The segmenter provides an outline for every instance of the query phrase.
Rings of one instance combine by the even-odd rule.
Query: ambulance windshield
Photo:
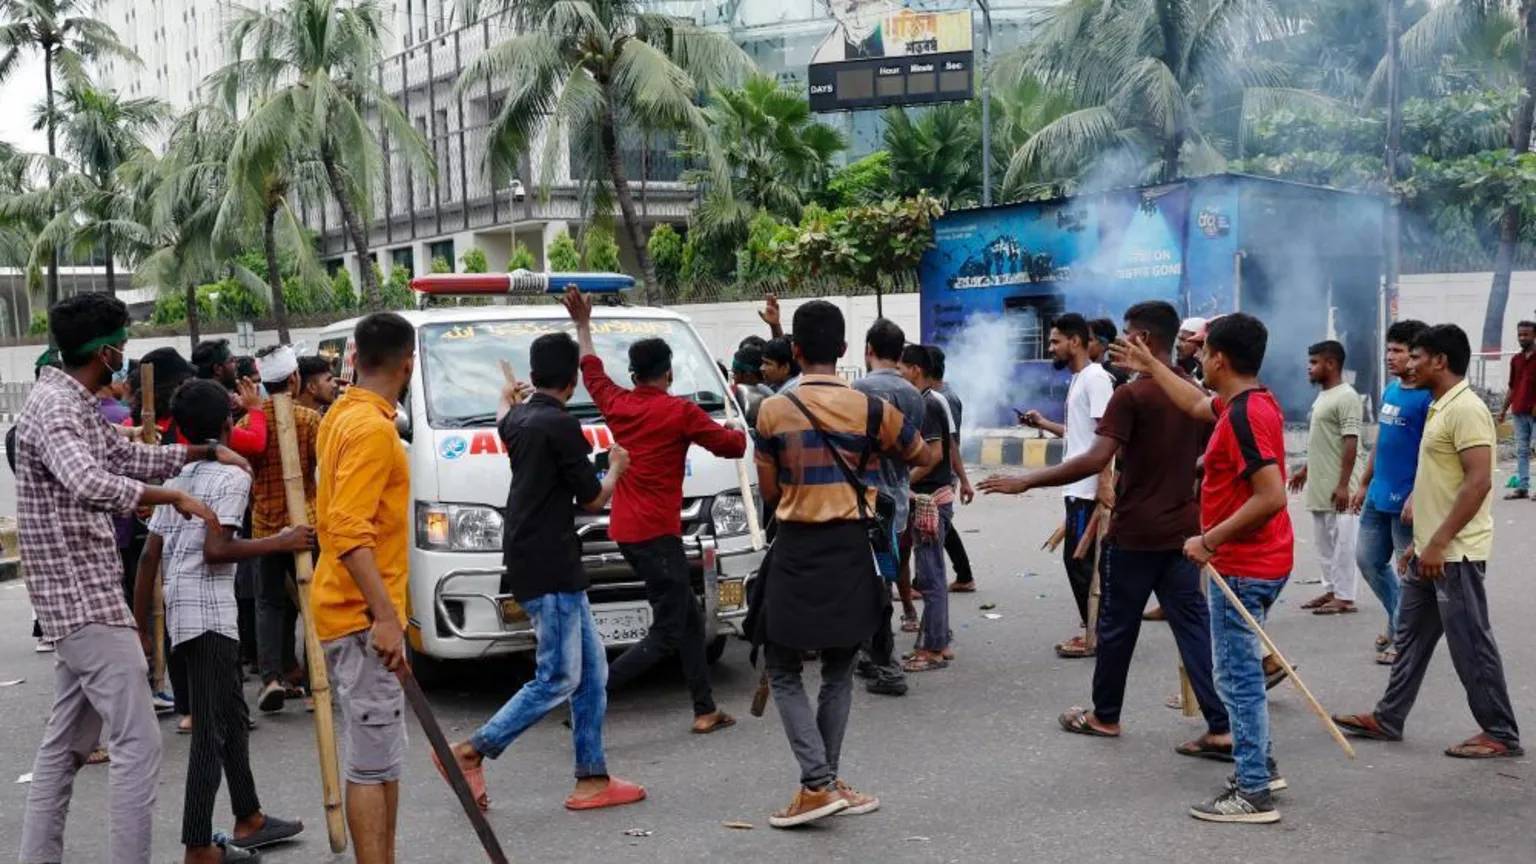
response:
[[[503,379],[499,361],[508,360],[520,380],[529,379],[529,350],[533,341],[542,334],[565,331],[574,334],[574,326],[567,320],[496,320],[424,325],[420,327],[422,372],[429,423],[434,428],[459,428],[493,425]],[[609,376],[622,386],[632,386],[628,371],[628,347],[637,340],[653,337],[665,339],[672,349],[673,382],[670,392],[693,401],[709,412],[724,410],[719,371],[690,329],[673,319],[594,319],[592,340]],[[580,419],[594,419],[599,415],[586,389],[579,384],[567,408]]]

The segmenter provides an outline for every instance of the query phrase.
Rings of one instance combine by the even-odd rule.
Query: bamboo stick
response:
[[[340,777],[329,681],[323,652],[320,646],[310,606],[310,591],[313,573],[313,560],[308,551],[294,553],[294,559],[299,605],[304,627],[305,649],[311,694],[315,708],[313,715],[319,757],[324,807],[330,847],[336,854],[347,849],[346,825],[342,808]],[[298,445],[292,398],[286,393],[273,394],[273,411],[278,437],[289,524],[296,527],[308,523],[303,470]]]
[[[1318,716],[1331,736],[1351,760],[1356,757],[1354,749],[1325,709],[1299,677],[1292,666],[1233,591],[1227,582],[1214,568],[1207,564],[1202,570],[1210,581],[1218,586],[1225,595],[1229,603],[1234,606],[1248,626],[1269,650],[1304,697],[1313,713]]]
[[[1097,508],[1089,527],[1097,530],[1092,534],[1085,533],[1085,539],[1096,534],[1091,578],[1087,610],[1087,620],[1085,643],[1090,652],[1097,652],[1097,626],[1102,598],[1100,572],[1104,543],[1110,520],[1108,508],[1101,504]]]
[[[1065,522],[1062,522],[1041,546],[1042,550],[1053,552],[1057,550],[1065,538],[1066,530]]]
[[[152,608],[153,658],[153,679],[155,693],[163,692],[165,684],[166,660],[165,644],[166,632],[163,579],[159,569],[154,575]],[[140,365],[141,377],[141,440],[148,445],[158,444],[159,438],[156,417],[154,368],[152,364],[144,363]]]
[[[1181,662],[1178,667],[1178,673],[1180,685],[1181,714],[1186,717],[1195,717],[1199,712],[1198,702],[1186,669]]]

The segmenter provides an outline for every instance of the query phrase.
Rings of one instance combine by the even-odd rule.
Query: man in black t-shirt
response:
[[[1206,734],[1177,748],[1179,754],[1230,759],[1232,747],[1229,718],[1213,682],[1209,610],[1201,590],[1199,568],[1181,552],[1187,538],[1199,533],[1200,522],[1195,490],[1196,462],[1201,450],[1203,424],[1180,409],[1151,377],[1141,377],[1116,390],[1096,428],[1095,440],[1087,451],[1059,465],[1025,475],[991,477],[980,486],[987,493],[1017,494],[1035,488],[1065,485],[1100,473],[1119,454],[1119,471],[1114,510],[1105,544],[1092,710],[1073,707],[1059,718],[1065,731],[1102,737],[1118,737],[1126,679],[1148,596],[1155,592],[1163,605],[1187,673],[1208,727]],[[1160,300],[1135,305],[1126,312],[1126,338],[1141,341],[1167,364],[1172,355],[1179,322],[1174,306]]]
[[[511,460],[512,479],[505,516],[503,593],[511,593],[530,621],[537,638],[536,674],[483,726],[467,740],[454,745],[454,753],[482,807],[488,806],[482,760],[497,757],[521,734],[558,706],[570,701],[575,757],[576,788],[564,803],[568,810],[587,810],[636,802],[646,797],[644,788],[608,775],[602,739],[606,702],[607,663],[603,643],[596,631],[586,593],[589,581],[582,566],[581,543],[573,525],[577,506],[593,512],[602,511],[628,464],[627,452],[615,444],[609,452],[609,473],[600,482],[589,456],[591,449],[578,420],[564,409],[577,384],[579,348],[567,333],[541,335],[531,346],[530,365],[534,394],[517,405],[523,387],[510,381],[504,391],[498,428]]]
[[[923,595],[924,604],[916,650],[903,667],[909,674],[943,668],[952,657],[948,610],[949,603],[944,546],[951,522],[954,501],[951,427],[947,402],[939,391],[934,356],[927,346],[909,346],[903,353],[900,368],[903,374],[924,395],[925,411],[920,428],[924,441],[940,450],[940,460],[930,467],[913,467],[910,476],[913,498],[909,518],[914,573],[913,587]]]

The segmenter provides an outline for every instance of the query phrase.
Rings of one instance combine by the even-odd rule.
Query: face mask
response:
[[[115,385],[120,384],[126,381],[128,377],[128,372],[126,366],[124,366],[113,371],[111,378],[112,383]]]

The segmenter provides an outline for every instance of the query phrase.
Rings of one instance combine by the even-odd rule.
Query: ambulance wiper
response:
[[[463,428],[495,425],[497,417],[494,411],[489,413],[477,414],[461,417],[445,418],[440,425],[444,428]]]

